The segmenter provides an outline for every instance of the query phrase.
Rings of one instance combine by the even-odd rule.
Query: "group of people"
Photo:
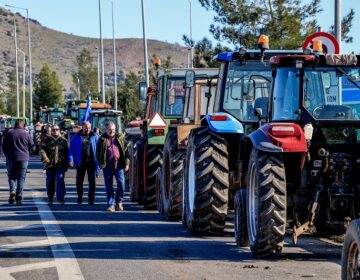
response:
[[[52,125],[46,136],[42,138],[40,150],[40,155],[43,162],[46,173],[46,185],[48,200],[48,204],[52,204],[55,196],[58,203],[63,205],[65,202],[66,188],[65,183],[65,174],[69,167],[76,167],[76,177],[77,203],[82,205],[83,199],[83,185],[85,174],[87,173],[89,186],[88,197],[88,205],[94,205],[95,201],[96,179],[101,169],[103,170],[104,180],[107,198],[107,210],[111,212],[120,211],[124,210],[123,205],[125,181],[124,173],[128,168],[129,160],[129,156],[126,148],[124,135],[116,132],[115,124],[111,122],[106,125],[106,132],[100,136],[92,131],[90,122],[85,121],[80,131],[72,137],[69,145],[67,140],[62,136],[58,125]],[[5,135],[2,146],[6,159],[8,177],[10,191],[9,204],[22,205],[22,196],[29,159],[29,153],[35,149],[34,143],[30,135],[24,128],[24,121],[18,120],[14,128]],[[115,193],[113,186],[113,178],[115,177],[117,188]]]

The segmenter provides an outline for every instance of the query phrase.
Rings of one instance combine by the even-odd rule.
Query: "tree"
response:
[[[5,104],[4,109],[4,113],[5,113],[12,116],[16,116],[16,72],[14,69],[11,73],[11,74],[7,83],[6,89],[4,91],[4,96],[6,96]]]
[[[46,105],[47,106],[52,107],[56,104],[61,104],[63,101],[62,87],[57,76],[56,72],[50,70],[49,66],[45,63],[41,69],[35,80],[34,87],[34,100],[35,108]]]
[[[321,11],[320,4],[320,0],[311,0],[309,4],[304,4],[302,0],[205,0],[199,0],[200,4],[208,10],[213,10],[217,15],[213,17],[215,23],[210,25],[210,31],[216,40],[221,41],[225,41],[238,47],[243,46],[255,49],[259,35],[264,34],[268,35],[270,39],[271,48],[276,49],[293,49],[299,47],[307,36],[317,31],[318,25],[315,17]],[[345,24],[350,27],[352,19],[351,16]],[[344,31],[350,30],[344,27]]]
[[[213,58],[215,55],[221,52],[230,51],[230,49],[226,47],[222,46],[219,42],[214,48],[211,41],[205,37],[203,39],[195,43],[194,44],[194,51],[193,64],[195,68],[207,68],[205,67],[216,68],[220,66],[219,62],[215,61]],[[185,45],[190,46],[190,39],[185,35],[183,35],[183,40],[185,43]]]
[[[352,26],[352,23],[355,13],[353,9],[351,9],[349,13],[344,17],[343,18],[341,26],[342,41],[343,41],[346,43],[352,43],[353,41],[353,37],[348,35]],[[329,33],[330,33],[334,35],[335,34],[335,30],[334,25],[331,25]]]
[[[143,81],[143,77],[135,74],[136,73],[131,72],[126,75],[124,84],[119,85],[118,90],[118,108],[123,111],[125,121],[133,120],[137,116],[141,115],[143,110],[142,105],[138,97],[138,88],[139,82]]]
[[[81,52],[76,58],[78,66],[78,71],[72,75],[76,90],[77,92],[78,86],[77,86],[79,81],[80,87],[81,99],[85,99],[89,91],[95,96],[99,96],[98,89],[97,80],[98,82],[97,73],[97,67],[93,65],[93,59],[90,54],[89,49],[88,51],[85,47]],[[78,91],[76,95],[78,97]]]

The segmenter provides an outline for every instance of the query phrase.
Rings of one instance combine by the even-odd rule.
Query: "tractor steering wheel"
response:
[[[312,112],[312,115],[317,118],[319,117],[322,109],[324,109],[324,107],[322,106],[318,106],[314,108]]]

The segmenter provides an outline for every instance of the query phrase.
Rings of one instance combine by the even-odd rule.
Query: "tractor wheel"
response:
[[[157,209],[160,214],[164,214],[163,201],[162,201],[161,184],[161,171],[159,168],[158,171],[156,175],[156,201]]]
[[[228,200],[229,178],[227,143],[225,139],[218,135],[213,133],[207,127],[203,127],[192,130],[189,139],[187,151],[185,176],[184,185],[184,200],[186,224],[188,229],[191,233],[203,233],[207,232],[215,234],[221,234],[225,227],[225,222],[228,211]]]
[[[132,147],[132,150],[130,156],[132,158],[130,162],[129,175],[129,179],[130,197],[131,201],[139,203],[137,204],[142,204],[144,195],[143,180],[143,146],[144,148],[143,140],[139,139]]]
[[[234,226],[235,240],[238,246],[245,247],[247,247],[249,244],[247,228],[246,202],[246,189],[240,189],[236,194],[234,200],[234,207],[235,211],[234,220]]]
[[[133,157],[133,148],[136,142],[137,141],[141,138],[140,137],[139,135],[131,135],[125,134],[125,141],[130,157],[129,170],[125,172],[125,191],[130,191],[130,179],[132,175],[130,171],[130,166],[132,165]],[[131,193],[130,196],[131,198]]]
[[[39,154],[41,143],[41,137],[42,133],[40,132],[35,132],[34,137],[34,141],[36,149],[35,153],[38,154]]]
[[[174,130],[168,133],[165,141],[163,153],[163,162],[161,182],[161,194],[162,202],[164,213],[169,220],[177,220],[181,219],[182,213],[182,183],[183,161],[184,152],[178,149],[178,143],[177,132]]]
[[[135,185],[136,179],[136,161],[137,159],[135,149],[135,143],[131,141],[128,145],[128,149],[130,161],[129,164],[129,169],[127,173],[126,171],[127,177],[127,184],[129,189],[130,195],[130,199],[133,203],[137,201],[137,196],[136,183]]]
[[[162,146],[156,145],[147,145],[146,143],[144,151],[145,156],[144,161],[144,167],[145,169],[143,173],[144,177],[144,198],[143,200],[144,204],[144,208],[149,210],[152,209],[156,209],[156,176],[159,167],[160,169],[162,165]]]
[[[248,172],[247,209],[248,236],[251,250],[254,256],[259,257],[265,257],[280,253],[283,247],[286,227],[286,210],[287,206],[286,197],[286,180],[284,163],[280,154],[265,153],[253,149],[250,158]]]
[[[342,252],[341,267],[341,280],[351,280],[360,279],[360,264],[359,260],[360,254],[360,220],[353,220],[347,230],[344,241],[343,246]]]

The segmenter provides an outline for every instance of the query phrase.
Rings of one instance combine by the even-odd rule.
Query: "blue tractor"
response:
[[[272,74],[269,60],[272,56],[280,54],[298,53],[298,51],[277,51],[267,50],[268,44],[259,42],[259,50],[248,51],[241,48],[239,52],[230,52],[218,54],[215,59],[221,63],[214,104],[207,115],[201,120],[201,126],[192,130],[190,134],[185,160],[183,179],[183,223],[191,233],[210,233],[221,234],[225,227],[226,220],[235,204],[240,204],[244,210],[246,195],[243,191],[237,193],[246,183],[246,177],[249,158],[251,153],[252,145],[249,134],[257,129],[266,119],[268,108],[268,99],[270,94],[272,82]],[[247,235],[239,233],[237,229],[244,230],[245,226],[237,227],[237,223],[243,221],[239,215],[244,215],[245,211],[235,211],[235,234],[239,245],[247,245]]]

